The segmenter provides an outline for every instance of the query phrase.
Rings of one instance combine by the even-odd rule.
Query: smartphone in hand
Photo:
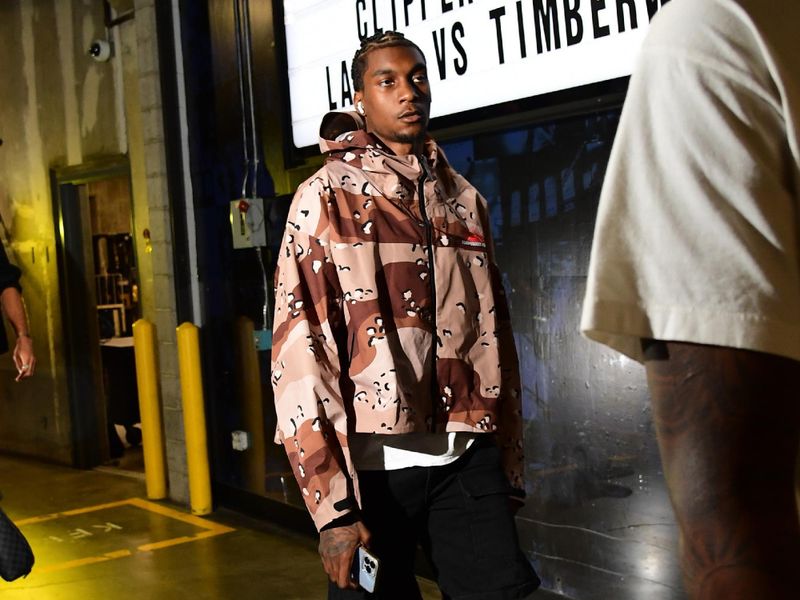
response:
[[[380,564],[379,559],[372,554],[363,546],[359,546],[355,552],[351,572],[351,579],[356,582],[366,591],[371,593],[375,591]]]

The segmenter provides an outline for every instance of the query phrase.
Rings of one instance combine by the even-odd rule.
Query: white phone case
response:
[[[372,554],[362,546],[359,546],[356,553],[356,563],[353,570],[353,579],[357,580],[360,586],[365,590],[370,593],[374,592],[377,580],[380,564],[379,559]]]

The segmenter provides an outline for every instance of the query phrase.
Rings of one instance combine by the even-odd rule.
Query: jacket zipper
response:
[[[437,403],[437,398],[439,391],[437,373],[437,347],[438,343],[437,312],[434,256],[433,243],[433,226],[426,212],[424,183],[429,179],[434,180],[425,156],[420,156],[419,160],[423,171],[419,179],[418,192],[419,207],[425,230],[428,257],[431,294],[432,351],[431,356],[431,398],[432,406],[430,432],[435,433],[436,429]]]

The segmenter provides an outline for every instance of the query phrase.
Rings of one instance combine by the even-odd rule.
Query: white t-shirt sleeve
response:
[[[796,143],[784,96],[771,58],[761,53],[768,44],[755,24],[725,2],[681,3],[681,10],[667,10],[656,18],[631,82],[601,196],[581,324],[583,334],[640,361],[642,337],[744,348],[800,359],[800,293],[798,163],[793,153]]]

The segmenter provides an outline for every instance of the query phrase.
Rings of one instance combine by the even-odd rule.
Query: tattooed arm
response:
[[[648,340],[644,342],[645,361],[659,445],[670,494],[681,532],[681,557],[689,596],[695,600],[768,598],[773,599],[794,598],[800,583],[800,530],[795,499],[795,471],[800,429],[800,362],[759,352],[694,344]]]
[[[369,548],[370,533],[360,520],[350,524],[345,524],[324,529],[320,531],[319,553],[322,559],[324,568],[331,582],[335,583],[340,588],[356,588],[357,586],[350,578],[350,569],[356,548],[361,545]]]

